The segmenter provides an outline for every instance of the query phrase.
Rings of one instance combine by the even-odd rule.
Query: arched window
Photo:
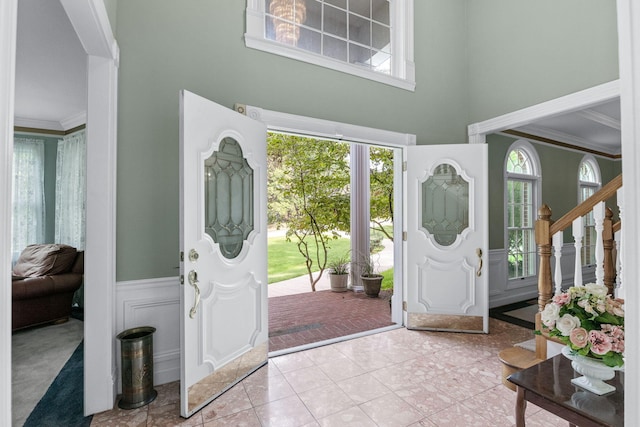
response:
[[[595,158],[591,155],[585,155],[580,164],[578,175],[578,203],[582,203],[601,188],[601,180],[599,167]],[[595,264],[596,235],[594,218],[592,211],[583,217],[584,234],[581,252],[581,261],[583,266]]]
[[[508,151],[505,162],[505,225],[505,245],[507,249],[508,279],[518,279],[537,275],[537,262],[534,226],[539,202],[539,191],[540,167],[536,151],[531,144],[523,140],[515,141]]]

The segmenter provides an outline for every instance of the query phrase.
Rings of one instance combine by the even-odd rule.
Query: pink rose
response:
[[[588,341],[588,331],[581,327],[579,327],[572,330],[570,334],[570,341],[574,346],[578,348],[582,348],[586,346]]]
[[[612,349],[612,345],[611,341],[608,336],[604,333],[596,330],[589,331],[589,341],[591,344],[591,351],[595,354],[599,355],[603,355],[607,353]]]
[[[555,295],[552,300],[552,301],[557,304],[561,306],[562,306],[570,302],[571,298],[569,294],[567,293],[561,293],[563,294]]]

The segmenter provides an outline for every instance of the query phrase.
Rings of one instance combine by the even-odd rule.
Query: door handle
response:
[[[188,275],[188,280],[190,285],[194,287],[195,293],[195,299],[194,304],[189,313],[190,318],[194,318],[196,314],[197,308],[200,302],[200,290],[197,284],[198,282],[197,273],[195,270],[191,270]]]
[[[483,264],[483,260],[482,255],[483,255],[481,247],[476,249],[476,253],[477,255],[479,260],[479,264],[478,269],[476,273],[477,276],[480,277],[482,273]]]

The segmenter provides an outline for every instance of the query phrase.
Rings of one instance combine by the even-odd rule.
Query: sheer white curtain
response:
[[[30,244],[43,243],[45,239],[45,207],[44,184],[44,140],[32,138],[14,137],[14,143],[12,197],[13,212],[12,217],[12,252],[14,261],[23,249]]]
[[[86,154],[85,131],[83,130],[66,136],[58,142],[56,170],[55,234],[55,242],[71,245],[79,250],[85,250],[85,224],[86,212],[85,208],[86,190]]]

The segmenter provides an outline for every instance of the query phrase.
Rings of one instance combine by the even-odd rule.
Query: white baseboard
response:
[[[168,277],[170,278],[150,279],[121,282],[116,283],[116,329],[118,333],[130,328],[144,326],[151,326],[156,328],[153,338],[154,360],[154,384],[158,385],[180,380],[180,286],[178,277]],[[117,346],[118,355],[117,360],[118,372],[120,372],[120,346],[118,341]],[[118,390],[121,391],[121,379],[118,373]]]

